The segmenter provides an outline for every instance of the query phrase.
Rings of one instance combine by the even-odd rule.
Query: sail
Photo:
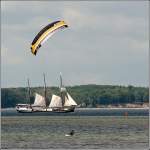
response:
[[[46,106],[45,98],[37,93],[36,92],[34,104],[31,106]]]
[[[76,106],[77,104],[69,94],[68,92],[67,94],[67,98],[65,95],[65,101],[64,106]]]
[[[58,96],[53,94],[52,97],[49,107],[62,107],[62,102],[61,97]]]

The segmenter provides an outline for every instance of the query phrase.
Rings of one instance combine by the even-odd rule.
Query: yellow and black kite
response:
[[[53,22],[49,24],[40,31],[36,36],[33,41],[31,45],[31,51],[35,56],[36,54],[38,49],[42,46],[45,41],[47,41],[48,38],[52,36],[55,32],[61,29],[68,27],[68,25],[63,21],[56,21],[54,22]]]

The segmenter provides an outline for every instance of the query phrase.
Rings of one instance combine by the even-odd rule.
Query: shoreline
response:
[[[115,108],[110,108],[104,107],[106,108],[75,108],[79,110],[85,109],[86,110],[90,109],[93,110],[91,109],[96,110],[100,110],[98,109],[103,110],[101,109],[106,110],[122,110],[126,109],[135,110],[139,110],[137,109],[142,110],[148,110],[149,108],[150,107],[140,108],[126,108],[128,107],[124,108],[126,107],[122,108],[113,107]]]
[[[119,108],[115,107],[111,108],[105,107],[103,108],[74,108],[77,110],[126,110],[124,109],[133,110],[148,110],[149,108],[150,107],[139,108],[141,107],[137,108],[139,107],[135,108],[126,108],[128,107]],[[1,108],[1,111],[6,110],[14,110],[17,108]]]

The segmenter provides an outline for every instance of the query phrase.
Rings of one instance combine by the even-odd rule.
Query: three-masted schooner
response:
[[[39,95],[41,94],[35,93],[35,99],[33,104],[31,104],[31,99],[30,92],[31,94],[30,90],[29,79],[28,82],[28,92],[30,103],[30,104],[17,104],[16,106],[16,110],[19,112],[72,112],[74,111],[77,104],[70,95],[67,91],[65,87],[62,82],[62,77],[60,73],[60,96],[58,96],[54,94],[52,94],[52,97],[50,102],[48,106],[48,103],[46,95],[46,89],[45,74],[44,77],[44,96]]]

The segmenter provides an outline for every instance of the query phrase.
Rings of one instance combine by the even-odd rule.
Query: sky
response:
[[[70,1],[49,1],[2,1],[1,4],[1,87],[23,87],[27,86],[27,78],[29,78],[31,86],[43,86],[43,73],[46,73],[46,82],[48,86],[59,86],[59,74],[62,73],[64,85],[69,86],[90,84],[107,85],[121,85],[126,86],[130,85],[137,86],[148,86],[148,75],[149,67],[148,62],[149,46],[149,42],[148,1],[106,1],[108,2],[100,1],[80,1],[76,2]],[[52,22],[59,20],[64,20],[70,27],[54,34],[39,50],[36,56],[32,54],[30,49],[32,41],[36,35],[43,27]]]

